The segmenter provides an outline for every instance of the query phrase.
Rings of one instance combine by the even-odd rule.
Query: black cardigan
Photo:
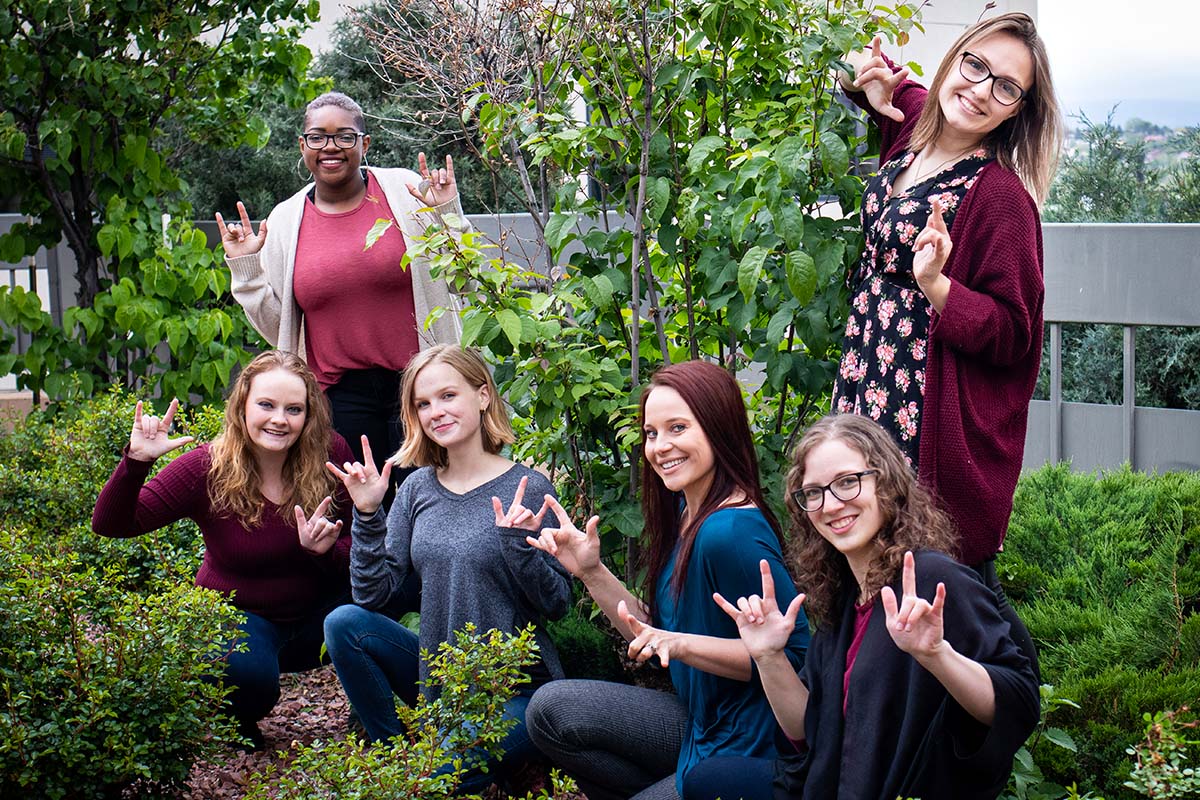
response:
[[[1040,719],[1038,686],[1028,660],[1019,652],[997,607],[997,599],[973,571],[934,551],[915,553],[918,594],[932,602],[938,581],[945,583],[944,637],[958,652],[982,664],[992,678],[996,699],[995,717],[990,729],[969,716],[930,673],[895,645],[887,631],[881,599],[877,595],[868,627],[854,665],[845,717],[842,712],[845,657],[854,632],[853,594],[847,593],[842,599],[840,625],[820,629],[813,637],[802,677],[810,692],[805,721],[807,752],[779,759],[774,782],[776,799],[826,800],[835,797],[856,800],[919,798],[926,800],[995,800],[1006,784],[1014,755]],[[900,576],[893,586],[900,599]]]

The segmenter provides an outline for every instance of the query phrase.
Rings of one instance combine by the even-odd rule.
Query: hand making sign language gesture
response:
[[[735,606],[715,591],[712,599],[737,623],[739,635],[751,657],[757,660],[783,651],[795,629],[800,609],[805,599],[805,594],[796,595],[785,611],[780,611],[776,597],[774,579],[768,562],[764,559],[759,562],[762,585],[762,596],[739,597]]]
[[[135,408],[135,417],[131,432],[129,444],[129,456],[137,461],[152,462],[162,455],[193,441],[194,437],[189,436],[170,438],[170,430],[180,402],[175,397],[171,402],[165,415],[161,418],[144,412],[142,400],[137,402]]]
[[[265,218],[260,224],[259,231],[255,233],[244,204],[239,200],[236,205],[241,222],[232,222],[227,225],[219,211],[215,216],[225,253],[227,257],[232,258],[258,253],[264,246],[267,235],[267,222]]]
[[[445,159],[445,168],[429,170],[425,153],[421,151],[418,155],[418,172],[422,179],[419,186],[407,185],[408,190],[412,196],[429,208],[435,207],[453,200],[458,192],[452,158],[448,153]]]
[[[920,597],[917,593],[914,556],[910,551],[905,553],[902,571],[902,597],[899,604],[892,588],[886,585],[879,591],[886,616],[888,632],[899,649],[919,659],[934,656],[943,646],[943,613],[946,591],[944,583],[938,582],[933,603]]]
[[[559,528],[543,528],[538,536],[529,536],[526,540],[529,544],[554,556],[571,575],[582,579],[584,575],[600,566],[599,516],[593,516],[587,522],[583,531],[579,530],[571,521],[567,513],[553,497],[546,495],[543,514],[546,506],[553,512],[559,523]]]
[[[536,515],[522,504],[528,481],[528,476],[521,478],[510,506],[506,512],[501,501],[496,495],[491,498],[495,515],[495,523],[496,527],[517,528],[535,532],[541,530],[542,521],[549,507],[548,497],[543,503]]]
[[[950,255],[953,245],[943,217],[943,209],[940,201],[934,197],[930,204],[930,213],[925,227],[914,241],[913,274],[919,286],[930,296],[930,289],[942,276],[942,271]]]
[[[342,469],[327,460],[326,468],[343,482],[357,510],[364,515],[372,515],[381,505],[388,489],[393,462],[389,459],[385,463],[382,471],[377,470],[367,435],[363,433],[361,440],[365,464],[357,461],[344,463]]]
[[[892,104],[894,90],[909,75],[909,69],[905,67],[894,73],[881,54],[881,41],[878,36],[873,39],[871,47],[871,56],[857,64],[856,75],[852,84],[854,88],[865,93],[871,105],[881,114],[897,122],[904,121],[904,114]]]

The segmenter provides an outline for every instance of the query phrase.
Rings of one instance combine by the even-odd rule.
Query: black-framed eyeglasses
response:
[[[300,137],[307,147],[314,150],[324,149],[331,140],[340,149],[351,149],[357,144],[359,138],[367,135],[363,133],[345,131],[332,134],[322,133],[304,133]]]
[[[995,100],[1004,106],[1011,106],[1023,99],[1028,93],[1014,81],[994,74],[979,57],[965,50],[961,57],[959,67],[960,73],[964,78],[973,83],[981,83],[987,79],[992,79],[991,93]]]
[[[832,493],[835,498],[844,502],[855,499],[860,495],[862,488],[862,477],[878,474],[879,469],[869,469],[862,471],[840,476],[824,486],[805,486],[791,493],[793,499],[801,509],[807,512],[814,512],[819,510],[823,507],[826,491]]]

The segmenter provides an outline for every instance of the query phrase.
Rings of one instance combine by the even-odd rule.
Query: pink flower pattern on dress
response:
[[[861,218],[865,239],[859,265],[847,282],[852,299],[852,307],[845,326],[841,360],[835,381],[832,410],[867,415],[889,430],[902,449],[909,464],[916,467],[919,451],[920,414],[926,379],[925,363],[930,345],[928,337],[932,308],[912,277],[912,245],[926,225],[932,197],[938,198],[953,238],[953,217],[982,169],[992,161],[986,152],[980,151],[901,193],[893,193],[895,177],[914,162],[915,154],[907,153],[883,165],[864,193]]]

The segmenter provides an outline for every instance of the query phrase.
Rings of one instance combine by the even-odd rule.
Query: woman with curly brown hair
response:
[[[298,356],[272,350],[258,355],[239,373],[227,402],[223,430],[216,440],[178,456],[147,482],[154,460],[192,441],[190,436],[171,438],[170,428],[179,404],[174,399],[162,419],[146,412],[138,401],[129,442],[123,457],[98,498],[93,517],[93,531],[108,537],[133,537],[188,517],[196,522],[205,541],[204,555],[195,584],[232,596],[231,603],[245,614],[246,649],[227,655],[224,683],[232,688],[231,709],[242,734],[256,746],[263,744],[257,724],[278,701],[280,671],[298,671],[319,666],[323,621],[328,612],[349,599],[350,523],[351,504],[345,491],[326,470],[326,461],[347,462],[353,459],[347,443],[332,429],[327,401],[311,371]]]
[[[773,764],[749,759],[715,761],[689,776],[684,798],[772,797],[785,797],[807,798],[847,797],[887,800],[899,797],[995,799],[1005,786],[1015,753],[1035,726],[1039,715],[1038,687],[1030,663],[1015,645],[994,594],[974,572],[945,554],[956,544],[952,525],[917,482],[902,453],[886,431],[865,417],[838,414],[818,421],[799,442],[787,480],[796,574],[806,592],[780,610],[771,574],[763,570],[762,594],[738,598],[735,604],[716,594],[714,599],[736,623],[782,729],[797,748]],[[802,603],[817,626],[803,671],[798,675],[781,653]],[[737,787],[722,783],[720,775],[737,775]]]

